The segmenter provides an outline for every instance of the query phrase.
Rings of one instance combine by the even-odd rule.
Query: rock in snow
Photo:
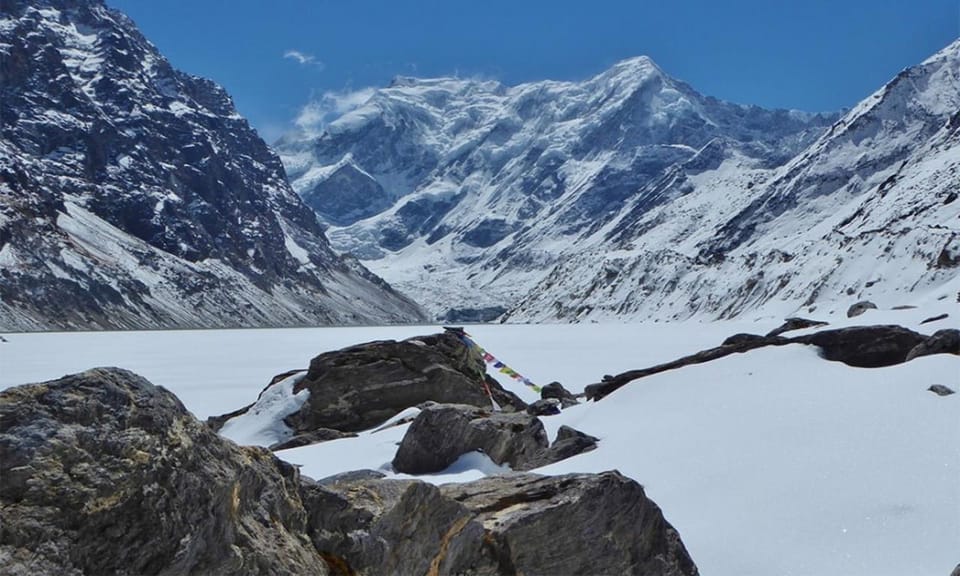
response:
[[[293,405],[293,411],[279,416],[290,429],[294,438],[309,443],[309,438],[325,428],[348,433],[368,429],[381,424],[406,409],[428,402],[464,404],[492,410],[491,395],[499,407],[507,411],[525,410],[527,404],[486,374],[485,364],[477,352],[452,333],[446,332],[399,341],[381,341],[362,344],[322,354],[312,360],[306,374],[293,385],[290,394],[308,393],[307,399]],[[243,415],[255,404],[234,412],[209,419],[216,429],[229,424],[230,418]],[[281,385],[285,379],[278,376],[261,394],[261,400],[275,387]]]
[[[346,574],[451,574],[502,575],[620,574],[627,575],[690,576],[699,573],[677,534],[639,484],[613,471],[595,475],[576,474],[547,477],[530,474],[508,474],[467,483],[436,486],[401,480],[378,480],[332,483],[306,489],[305,500],[328,514],[315,523],[327,527],[310,534],[319,549],[338,551],[332,561]]]
[[[328,574],[324,562],[306,537],[307,518],[297,489],[299,482],[297,470],[258,447],[240,447],[224,439],[195,419],[171,393],[121,369],[96,369],[54,381],[11,388],[0,393],[0,566],[5,573],[42,574]]]
[[[842,117],[738,106],[700,95],[689,86],[668,76],[648,58],[629,59],[582,83],[543,82],[507,87],[494,82],[456,79],[399,79],[329,125],[318,135],[289,135],[276,144],[295,188],[331,226],[328,232],[334,246],[362,258],[371,268],[427,305],[438,318],[459,310],[507,308],[503,319],[520,322],[736,316],[769,304],[793,313],[803,305],[844,312],[851,296],[892,306],[911,292],[937,288],[956,277],[960,254],[956,173],[960,166],[960,44],[959,40],[926,61],[905,71]],[[344,202],[344,188],[330,195],[328,181],[360,191],[377,189],[362,211]]]
[[[382,480],[377,473],[358,472],[316,482],[300,477],[296,469],[261,448],[241,447],[220,437],[190,415],[171,393],[121,369],[96,369],[54,381],[11,388],[0,393],[0,566],[9,574],[386,574],[564,574],[569,573],[691,575],[698,574],[678,535],[640,485],[616,472],[545,477],[529,474],[513,474],[439,488],[415,480]]]
[[[480,451],[498,465],[508,464],[512,470],[526,470],[532,468],[530,464],[538,454],[547,449],[549,442],[543,425],[538,418],[524,412],[504,413],[494,413],[471,406],[448,404],[438,404],[424,408],[406,431],[392,463],[397,472],[412,474],[426,474],[439,472],[449,467],[463,454]]]
[[[335,255],[314,215],[289,186],[281,162],[237,112],[228,94],[213,82],[176,71],[124,16],[97,0],[7,0],[0,15],[0,99],[0,330],[267,326],[403,322],[423,319],[420,308],[350,258]]]

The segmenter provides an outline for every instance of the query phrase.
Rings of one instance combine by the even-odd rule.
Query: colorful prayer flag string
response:
[[[461,331],[458,334],[464,343],[470,348],[478,352],[485,362],[492,365],[493,368],[513,379],[518,381],[529,387],[537,393],[541,392],[541,388],[528,378],[524,377],[488,352],[471,339],[466,333]]]

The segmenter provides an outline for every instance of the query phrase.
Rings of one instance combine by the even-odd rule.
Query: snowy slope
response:
[[[514,87],[460,80],[404,80],[377,92],[362,106],[331,123],[319,137],[301,142],[288,137],[279,148],[298,190],[322,216],[339,205],[333,199],[361,189],[350,178],[379,185],[380,201],[355,221],[329,219],[334,245],[356,254],[392,283],[408,290],[441,316],[451,309],[482,308],[509,321],[593,321],[612,318],[730,317],[759,309],[775,316],[812,308],[842,310],[861,297],[889,305],[907,301],[911,293],[949,283],[960,271],[960,203],[956,202],[960,108],[959,41],[897,77],[839,119],[740,107],[704,97],[663,73],[648,58],[631,59],[581,84],[548,82]],[[325,187],[343,166],[357,166],[357,171]]]
[[[601,251],[576,256],[557,269],[516,308],[512,319],[594,318],[617,315],[682,317],[694,312],[727,317],[762,307],[788,314],[800,308],[843,310],[854,301],[865,298],[887,306],[909,303],[915,294],[954,282],[960,275],[960,177],[960,49],[959,40],[920,65],[907,70],[848,113],[810,147],[782,167],[769,173],[744,196],[730,203],[724,193],[743,189],[743,173],[699,199],[695,195],[644,214],[607,238],[614,241]],[[558,301],[564,304],[560,311],[548,309]]]
[[[175,71],[127,18],[95,0],[20,2],[6,2],[0,17],[0,306],[0,326],[9,329],[298,325],[410,321],[421,317],[417,306],[391,289],[353,260],[343,260],[332,251],[315,217],[290,188],[280,161],[237,113],[228,95],[212,82]]]
[[[557,264],[592,247],[607,247],[601,233],[633,212],[649,210],[689,194],[702,179],[708,186],[723,164],[735,163],[746,173],[780,165],[817,137],[834,118],[740,106],[705,97],[664,73],[647,57],[627,60],[584,82],[540,82],[509,87],[491,81],[398,78],[390,87],[372,92],[365,104],[330,123],[318,137],[288,135],[276,145],[297,191],[331,227],[327,231],[336,248],[354,253],[392,283],[407,290],[438,315],[457,308],[510,307],[524,297]]]
[[[678,531],[702,573],[719,576],[948,575],[956,564],[960,535],[960,394],[939,398],[925,389],[933,383],[960,389],[960,358],[947,355],[924,357],[900,366],[862,370],[819,359],[812,348],[792,346],[759,350],[638,380],[600,402],[581,405],[543,420],[552,436],[563,423],[601,438],[598,449],[538,471],[549,473],[618,470],[642,483]],[[98,365],[116,365],[132,369],[176,393],[199,418],[223,413],[253,401],[274,374],[307,365],[316,354],[365,341],[413,337],[437,328],[406,327],[6,335],[9,342],[0,343],[0,387],[49,379]],[[556,379],[575,391],[604,375],[661,363],[714,345],[736,332],[764,333],[780,324],[780,320],[738,321],[629,324],[487,325],[469,329],[476,341],[540,384]],[[404,426],[279,453],[316,478],[351,469],[380,468],[391,460],[405,430]],[[928,334],[940,328],[958,328],[957,303],[938,300],[948,292],[937,290],[923,296],[928,304],[915,310],[869,311],[854,320],[823,314],[832,325],[897,323]],[[497,472],[488,460],[473,454],[439,475],[421,477],[432,482],[461,481]],[[244,432],[284,434],[269,427],[298,401],[290,389],[286,397],[266,399],[260,429],[246,422]],[[504,386],[529,400],[531,391],[500,374]],[[921,319],[948,312],[947,320],[921,325]]]

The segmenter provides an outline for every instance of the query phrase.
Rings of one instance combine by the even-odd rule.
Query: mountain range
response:
[[[237,111],[227,93],[213,82],[175,70],[129,19],[96,0],[0,0],[0,329],[177,328],[393,323],[428,320],[533,322],[709,318],[840,310],[863,298],[887,307],[954,295],[960,287],[960,40],[912,67],[844,114],[771,110],[719,101],[668,75],[646,56],[626,60],[583,82],[542,81],[509,87],[490,80],[399,77],[315,133],[290,133],[270,149]]]
[[[423,319],[422,310],[350,257],[341,257],[332,250],[315,215],[290,188],[281,162],[238,113],[226,91],[211,81],[176,71],[126,16],[94,0],[0,1],[0,330],[272,326],[406,322]]]
[[[733,104],[705,96],[665,73],[647,57],[633,58],[583,82],[539,82],[508,87],[489,80],[398,78],[316,134],[290,133],[275,144],[296,191],[321,216],[334,249],[354,254],[377,273],[445,320],[570,321],[625,319],[727,318],[766,308],[778,314],[819,308],[837,310],[865,297],[887,305],[902,304],[923,292],[956,284],[960,253],[960,203],[956,203],[960,157],[960,40],[918,65],[906,70],[845,114],[814,114]]]

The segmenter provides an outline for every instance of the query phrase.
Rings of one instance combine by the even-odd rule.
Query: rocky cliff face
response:
[[[281,163],[235,109],[228,95],[215,83],[174,70],[127,18],[95,0],[76,2],[2,0],[0,15],[0,325],[7,329],[122,327],[248,326],[411,321],[420,318],[419,308],[353,261],[340,259],[331,249],[315,216],[290,189]]]
[[[332,122],[313,139],[285,138],[278,146],[297,189],[332,227],[328,233],[336,246],[353,252],[393,283],[414,293],[438,315],[486,312],[513,321],[575,321],[623,318],[729,317],[770,305],[785,313],[807,306],[846,308],[852,300],[868,298],[895,306],[915,293],[941,287],[956,277],[960,237],[956,224],[958,69],[957,42],[923,63],[906,71],[843,117],[763,110],[716,101],[665,74],[645,57],[626,61],[583,83],[544,82],[508,88],[488,81],[401,79],[374,94],[364,105]],[[374,190],[362,211],[341,201],[348,190]],[[336,194],[328,193],[336,177]]]

